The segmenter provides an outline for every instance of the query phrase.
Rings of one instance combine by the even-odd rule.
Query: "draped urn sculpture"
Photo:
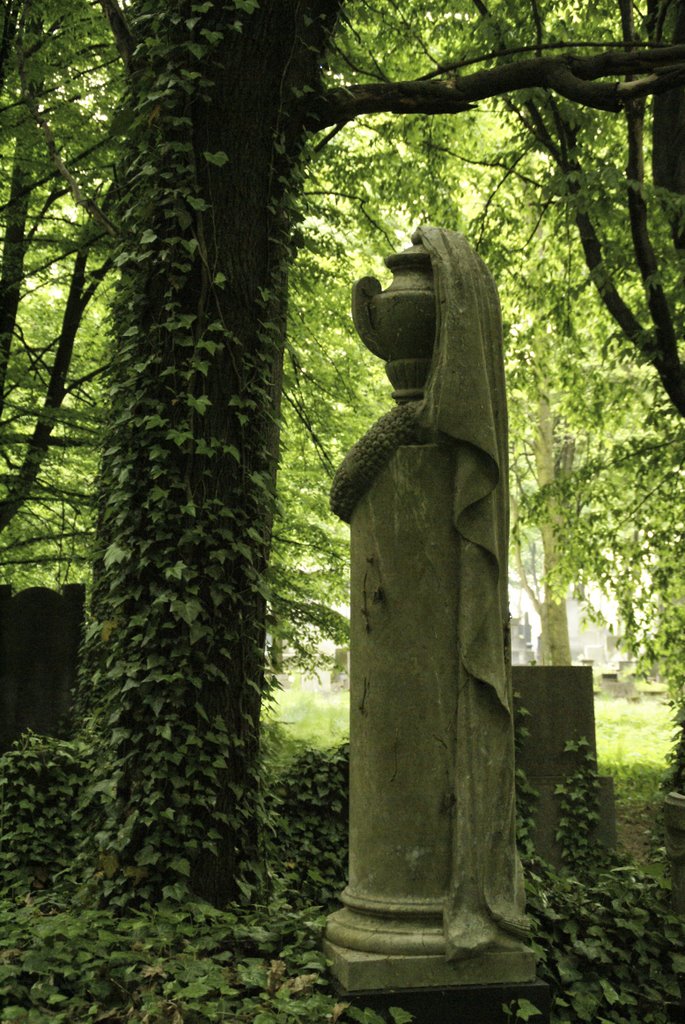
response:
[[[436,228],[422,228],[414,235],[412,247],[385,260],[395,279],[386,291],[370,277],[354,285],[353,321],[367,348],[385,361],[396,403],[349,452],[334,479],[330,505],[351,527],[350,859],[348,884],[341,896],[342,908],[328,918],[324,945],[340,983],[349,993],[529,981],[535,978],[534,957],[527,947],[522,873],[515,842],[513,714],[508,644],[507,565],[508,516],[506,411],[499,302],[490,273],[460,234]]]

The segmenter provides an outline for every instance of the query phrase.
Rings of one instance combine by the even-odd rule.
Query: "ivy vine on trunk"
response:
[[[265,571],[269,548],[278,439],[278,402],[285,318],[290,194],[304,137],[301,98],[318,88],[321,55],[338,6],[328,0],[303,4],[291,0],[260,6],[252,0],[229,3],[139,0],[129,8],[130,23],[111,18],[130,75],[129,98],[133,114],[119,214],[123,240],[118,257],[122,278],[115,310],[116,349],[111,421],[100,481],[99,549],[86,697],[105,737],[109,803],[98,843],[106,896],[115,902],[133,892],[150,899],[186,886],[217,905],[237,896],[246,875],[259,876],[258,722],[264,681]]]

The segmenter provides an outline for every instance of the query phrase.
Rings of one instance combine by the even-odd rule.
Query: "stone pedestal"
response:
[[[534,818],[533,841],[537,854],[558,867],[561,863],[562,853],[555,837],[559,822],[559,799],[554,790],[584,764],[584,754],[565,749],[567,742],[585,739],[589,745],[585,750],[596,760],[593,678],[591,667],[563,666],[559,667],[515,666],[512,671],[513,687],[516,699],[526,710],[525,726],[529,734],[523,741],[517,756],[517,766],[523,769],[530,784],[539,794],[533,809]],[[610,849],[616,845],[616,823],[613,784],[611,777],[600,777],[599,804],[599,820],[596,831],[596,838]]]
[[[324,949],[333,962],[333,971],[347,993],[416,989],[531,981],[535,978],[534,955],[512,938],[511,948],[447,962],[442,915],[450,883],[454,787],[450,772],[457,705],[458,653],[456,643],[458,544],[453,524],[454,450],[446,445],[400,446],[356,507],[351,523],[350,778],[350,836],[349,883],[341,897],[344,908],[329,917]],[[484,758],[497,756],[497,751],[483,752]]]

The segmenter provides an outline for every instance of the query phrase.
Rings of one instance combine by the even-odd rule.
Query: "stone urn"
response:
[[[354,284],[352,295],[352,314],[355,327],[366,347],[375,355],[385,360],[387,374],[394,388],[393,397],[399,403],[421,399],[429,371],[436,330],[436,306],[432,267],[429,252],[419,243],[399,253],[388,256],[384,261],[393,274],[393,281],[384,292],[378,280],[372,277],[364,277]]]

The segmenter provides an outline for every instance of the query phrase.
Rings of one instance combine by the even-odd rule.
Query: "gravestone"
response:
[[[585,750],[596,763],[596,750],[593,683],[592,668],[577,666],[550,667],[534,666],[514,666],[512,673],[514,691],[518,700],[528,713],[524,721],[529,734],[522,742],[517,755],[517,766],[523,770],[528,781],[538,794],[533,806],[534,825],[532,837],[536,853],[557,867],[562,863],[562,852],[555,837],[559,822],[560,798],[554,791],[585,763],[584,751],[565,750],[567,743],[586,739],[589,745]],[[604,776],[599,779],[599,819],[596,836],[608,849],[616,845],[616,820],[612,778]]]
[[[638,697],[634,681],[632,678],[620,679],[617,672],[603,672],[601,676],[601,691],[609,697],[632,699]]]
[[[60,593],[41,587],[28,588],[13,596],[9,586],[0,586],[0,753],[6,750],[27,729],[46,735],[63,735],[67,732],[72,688],[75,682],[83,621],[85,589],[80,583],[64,586]]]
[[[502,1001],[532,997],[538,988],[524,911],[523,877],[515,843],[513,716],[508,640],[507,573],[508,508],[506,411],[498,298],[490,274],[460,235],[430,227],[415,234],[413,247],[385,261],[396,277],[386,293],[368,277],[357,284],[353,299],[354,323],[370,351],[384,358],[398,407],[384,416],[348,454],[332,485],[331,508],[351,526],[350,761],[350,878],[341,899],[344,907],[328,918],[324,948],[345,994],[370,999],[376,1008],[399,1005],[404,991],[419,1022],[433,1020],[430,1007],[437,999],[443,1019],[459,1019],[458,1006],[481,1007],[477,1021],[500,1021]],[[497,1007],[482,1016],[491,996]]]
[[[510,622],[511,634],[511,661],[512,665],[526,665],[531,663],[534,659],[534,653],[532,639],[532,630],[527,614],[522,618],[512,617]]]

